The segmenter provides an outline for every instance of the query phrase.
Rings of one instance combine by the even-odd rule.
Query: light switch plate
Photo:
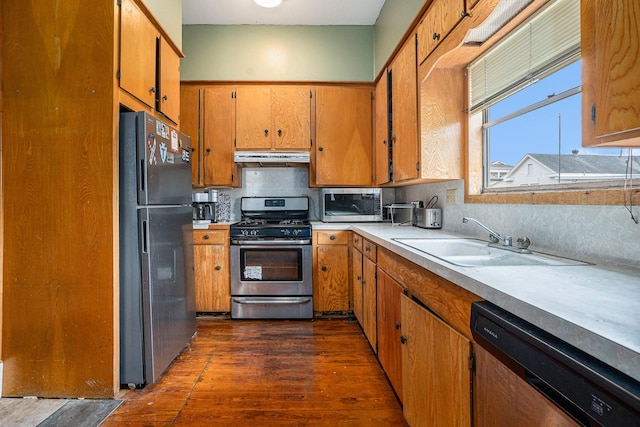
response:
[[[457,205],[457,189],[450,189],[446,191],[446,201],[447,205]]]

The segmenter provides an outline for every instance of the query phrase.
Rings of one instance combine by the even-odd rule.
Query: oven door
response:
[[[231,295],[236,296],[311,296],[313,287],[312,282],[312,247],[309,243],[305,245],[268,242],[270,244],[232,244],[230,248],[231,284]]]

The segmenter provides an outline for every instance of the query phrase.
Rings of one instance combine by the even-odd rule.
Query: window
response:
[[[632,173],[640,173],[640,162],[634,159],[628,149],[582,148],[580,34],[580,0],[556,0],[525,22],[495,46],[469,65],[470,109],[473,116],[481,116],[483,157],[483,173],[482,192],[493,192],[552,188],[562,183],[566,189],[587,182],[617,181],[621,184]]]

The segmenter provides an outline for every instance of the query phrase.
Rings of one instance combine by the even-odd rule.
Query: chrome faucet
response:
[[[532,253],[528,248],[531,242],[528,237],[522,237],[517,239],[516,242],[517,247],[512,247],[512,242],[513,240],[511,236],[502,236],[487,227],[473,218],[463,217],[463,223],[467,223],[471,221],[475,223],[490,233],[490,241],[489,246],[496,247],[519,253]],[[499,244],[499,242],[503,242],[503,244]]]

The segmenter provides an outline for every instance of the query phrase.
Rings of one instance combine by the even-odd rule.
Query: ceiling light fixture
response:
[[[282,0],[254,0],[254,2],[258,5],[262,7],[269,8],[273,8],[279,6],[282,2]]]

